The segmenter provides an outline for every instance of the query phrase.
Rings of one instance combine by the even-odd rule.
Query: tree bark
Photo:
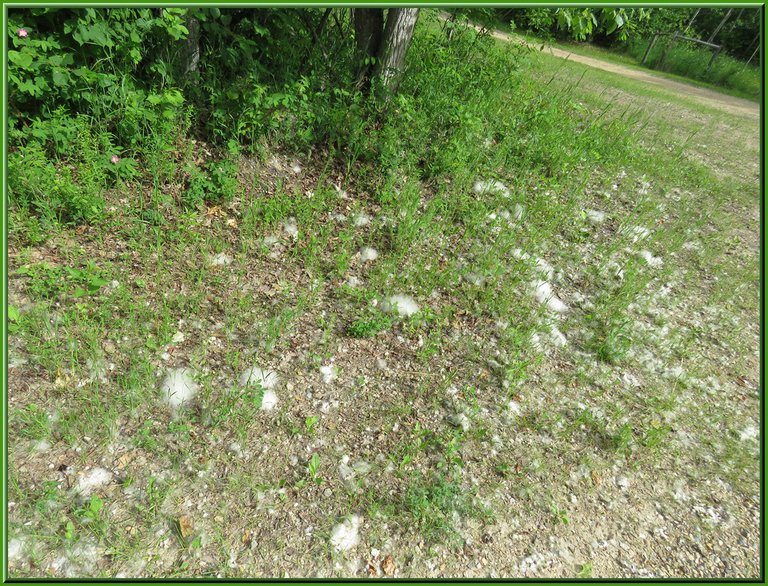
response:
[[[183,63],[184,75],[197,71],[200,58],[200,48],[199,44],[200,38],[200,24],[197,18],[187,15],[185,18],[185,25],[188,29],[189,33],[185,41]]]
[[[376,65],[376,74],[380,76],[384,89],[391,93],[395,92],[403,72],[406,54],[412,39],[419,12],[419,8],[390,8],[387,17],[386,25]]]
[[[374,70],[374,59],[378,54],[381,46],[384,23],[384,9],[355,8],[353,14],[356,45],[362,60],[357,73],[358,84],[367,85]]]

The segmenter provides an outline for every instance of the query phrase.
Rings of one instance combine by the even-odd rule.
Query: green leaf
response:
[[[69,81],[69,76],[64,73],[60,71],[54,71],[52,77],[53,81],[56,86],[66,86]]]
[[[20,313],[18,309],[14,306],[10,305],[8,305],[8,319],[13,322],[18,322],[18,321],[20,317]]]
[[[9,61],[15,64],[24,69],[29,69],[33,61],[33,56],[28,53],[21,53],[17,51],[12,51],[12,50],[7,53]]]
[[[74,298],[79,298],[84,296],[88,293],[83,289],[79,287],[78,287],[73,294]]]
[[[102,508],[104,504],[102,499],[96,495],[92,495],[90,501],[89,507],[91,512],[97,515]]]

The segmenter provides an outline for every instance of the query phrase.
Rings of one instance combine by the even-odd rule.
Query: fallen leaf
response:
[[[596,471],[592,471],[591,473],[591,477],[594,485],[599,485],[601,481],[600,477]]]
[[[395,570],[396,570],[394,562],[392,556],[388,555],[381,563],[381,570],[385,575],[390,577],[394,576]]]
[[[178,520],[180,533],[183,539],[187,539],[192,535],[193,531],[193,527],[190,519],[186,516],[181,516]]]
[[[744,376],[739,376],[736,380],[737,384],[738,384],[743,387],[753,390],[757,389],[757,385]]]
[[[243,544],[247,547],[250,547],[252,541],[251,534],[250,530],[246,529],[244,531],[241,539]]]
[[[121,455],[117,460],[116,465],[116,469],[123,469],[135,459],[136,455],[135,451],[131,451]]]
[[[378,574],[377,570],[374,564],[370,561],[369,561],[367,565],[367,570],[369,577],[373,578],[377,576]]]
[[[236,219],[232,218],[228,218],[230,219],[227,219],[227,224],[228,226],[233,228],[237,228],[238,224]]]

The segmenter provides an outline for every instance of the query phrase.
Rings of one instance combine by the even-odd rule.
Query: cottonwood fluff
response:
[[[641,250],[638,255],[650,266],[654,268],[662,267],[664,261],[659,257],[654,256],[650,251],[646,250]]]
[[[251,385],[258,386],[262,388],[264,392],[260,409],[266,411],[271,410],[278,404],[278,398],[274,390],[279,381],[278,375],[272,371],[266,371],[258,367],[251,367],[243,372],[239,379],[240,386],[245,387]]]
[[[388,297],[382,304],[382,308],[385,312],[389,312],[396,310],[399,316],[404,317],[408,317],[418,312],[419,310],[419,306],[412,297],[399,294]]]
[[[562,313],[568,311],[569,307],[557,297],[552,290],[551,284],[546,281],[539,281],[541,280],[532,282],[532,286],[534,289],[534,295],[539,302],[546,305],[549,309],[558,313]]]
[[[360,251],[361,260],[369,262],[375,261],[378,257],[378,252],[374,248],[370,247],[363,247]]]
[[[336,366],[330,365],[320,367],[320,372],[323,378],[324,384],[329,384],[337,378],[337,371]]]
[[[505,197],[510,197],[510,192],[506,185],[496,180],[489,180],[485,181],[477,180],[473,186],[473,191],[478,194],[493,192],[499,193]]]
[[[294,240],[298,239],[298,227],[295,218],[291,217],[282,223],[282,227],[284,232]]]
[[[585,211],[587,219],[591,222],[595,224],[602,223],[605,219],[606,214],[602,211],[589,209]]]
[[[93,490],[103,487],[111,482],[112,478],[112,474],[108,471],[102,468],[94,468],[82,476],[79,479],[76,489],[77,492],[85,496],[90,495]]]
[[[360,519],[358,515],[352,515],[350,518],[339,524],[334,527],[331,533],[331,543],[333,547],[337,552],[350,550],[358,544],[359,540],[358,532],[360,524]]]
[[[364,213],[361,213],[356,215],[353,219],[353,225],[356,227],[362,227],[366,226],[370,224],[371,220],[370,216]]]
[[[161,385],[164,400],[172,409],[176,409],[187,404],[192,401],[199,389],[199,385],[193,380],[194,373],[191,369],[183,368],[168,370],[166,375]]]
[[[231,256],[230,256],[225,253],[218,253],[210,258],[210,264],[214,266],[225,266],[231,264],[233,260]]]

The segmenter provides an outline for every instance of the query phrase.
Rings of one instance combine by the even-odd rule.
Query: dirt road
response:
[[[693,99],[704,105],[719,109],[726,112],[759,119],[760,113],[759,104],[704,88],[658,76],[653,74],[606,61],[580,55],[553,47],[547,46],[544,50],[551,55],[644,82],[653,85],[658,86]],[[518,35],[513,35],[499,31],[495,31],[491,34],[496,38],[535,47]]]
[[[549,46],[543,50],[551,55],[586,65],[592,67],[657,86],[688,97],[692,97],[700,103],[733,114],[739,114],[756,119],[760,119],[760,104],[690,84],[672,80],[618,64],[588,57],[553,47]],[[523,37],[499,31],[491,32],[495,38],[536,48],[533,44],[526,41]],[[442,13],[440,18],[449,18],[450,14]],[[474,25],[476,29],[481,30],[482,26]]]

